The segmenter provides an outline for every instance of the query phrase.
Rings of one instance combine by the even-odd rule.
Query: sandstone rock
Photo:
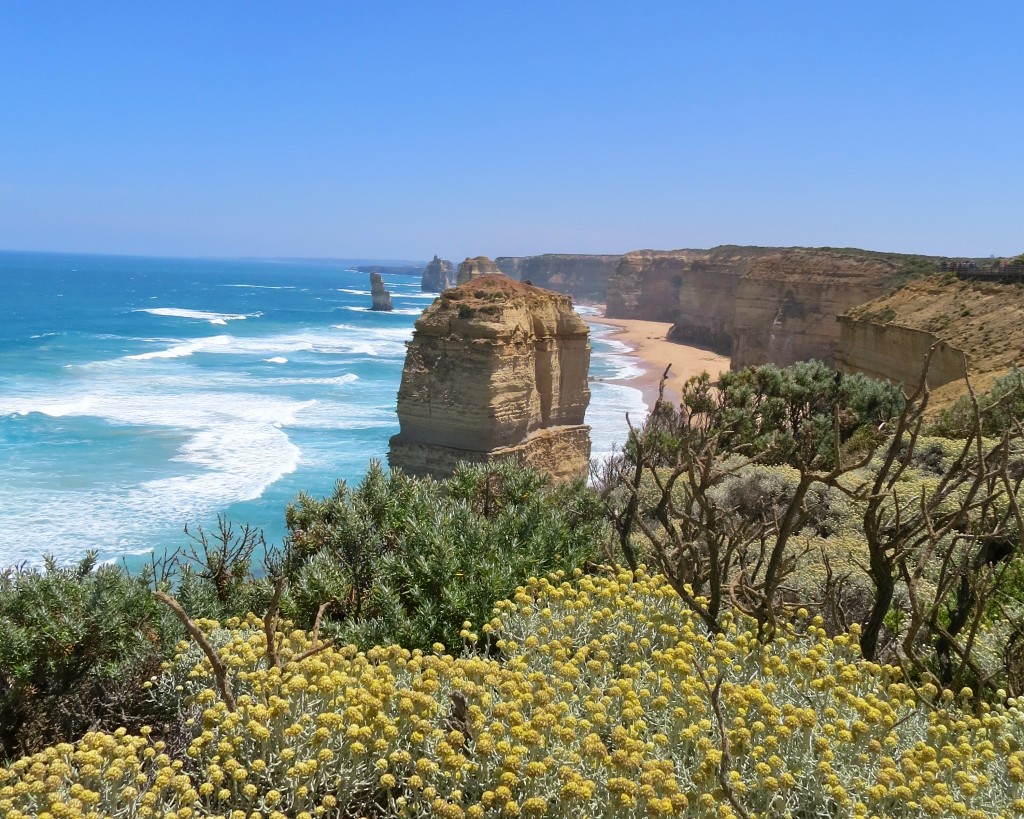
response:
[[[370,277],[372,304],[371,309],[375,311],[392,311],[393,307],[390,292],[386,290],[381,275],[377,272],[371,272]]]
[[[454,284],[454,267],[451,261],[440,259],[436,254],[424,270],[421,283],[421,290],[425,292],[441,292]]]
[[[574,298],[603,302],[606,297],[609,279],[622,256],[614,255],[560,254],[544,254],[530,257],[497,257],[494,261],[504,274],[521,281],[528,281],[536,286],[568,294]]]
[[[934,389],[955,381],[962,382],[967,373],[967,357],[962,350],[951,344],[940,341],[933,333],[900,325],[860,321],[845,315],[839,317],[841,334],[836,357],[836,368],[845,373],[859,373],[900,384],[909,389],[916,387],[920,380],[925,359],[931,347],[935,345],[928,373],[928,387]]]
[[[495,263],[489,258],[485,256],[479,256],[472,258],[468,257],[460,264],[457,275],[456,284],[460,286],[478,277],[488,275],[502,275],[501,271]]]
[[[732,319],[738,278],[749,263],[749,255],[732,253],[731,249],[707,251],[685,249],[674,251],[638,251],[624,255],[609,282],[606,313],[611,318],[640,318],[653,321],[676,322],[672,330],[672,340],[705,346],[727,356],[732,350]]]
[[[413,339],[409,344],[398,397],[400,432],[390,440],[389,463],[412,474],[448,477],[459,460],[481,462],[510,457],[550,472],[557,480],[586,476],[589,462],[589,428],[583,424],[590,394],[587,382],[590,355],[589,328],[575,312],[568,297],[513,281],[501,275],[484,275],[442,294],[416,322]]]
[[[730,356],[733,370],[764,362],[783,366],[812,357],[832,363],[841,335],[836,317],[851,307],[892,291],[917,271],[935,269],[938,259],[846,249],[774,248],[723,246],[709,250],[637,251],[623,256],[608,283],[607,316],[674,322],[668,336],[673,341],[704,346]]]
[[[767,362],[782,366],[813,358],[833,364],[839,343],[840,329],[836,318],[852,307],[873,299],[895,288],[897,268],[893,263],[868,257],[805,249],[785,249],[761,256],[753,261],[738,282],[733,320],[734,345],[731,366],[735,369]]]
[[[986,390],[993,379],[1004,375],[1024,358],[1024,291],[1017,285],[986,281],[963,281],[936,276],[911,283],[901,289],[849,310],[839,318],[840,339],[836,357],[839,369],[885,378],[909,388],[918,385],[926,353],[935,344],[928,375],[928,387],[938,391],[932,394],[931,407],[939,408],[964,392],[963,380],[968,371],[975,388]]]

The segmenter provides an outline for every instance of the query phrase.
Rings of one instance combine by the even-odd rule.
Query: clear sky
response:
[[[1006,255],[1024,252],[1024,3],[929,0],[626,2],[453,2],[139,2],[0,0],[0,248],[148,254],[421,258],[566,252],[622,252],[639,248],[709,247],[717,244],[826,245],[953,255]]]

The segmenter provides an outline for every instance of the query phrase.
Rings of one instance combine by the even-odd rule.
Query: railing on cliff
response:
[[[943,262],[940,266],[941,270],[954,273],[958,279],[988,281],[1007,283],[1024,283],[1024,261],[1017,259],[1011,261],[1007,260],[994,260],[989,264],[972,261],[961,261]]]

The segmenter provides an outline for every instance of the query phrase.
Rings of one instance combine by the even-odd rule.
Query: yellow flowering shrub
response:
[[[468,644],[491,644],[501,655],[449,656],[439,644],[432,653],[380,647],[364,652],[335,646],[296,660],[311,648],[309,635],[295,630],[282,634],[282,668],[265,668],[264,637],[258,620],[203,625],[233,674],[237,710],[231,714],[218,696],[208,664],[193,646],[184,644],[158,685],[179,695],[194,723],[181,760],[149,735],[90,734],[76,745],[59,745],[0,770],[0,815],[9,818],[224,816],[233,819],[273,819],[347,816],[534,817],[738,816],[737,805],[751,816],[1024,816],[1024,717],[1014,702],[968,714],[957,707],[962,695],[925,691],[933,703],[923,704],[895,669],[860,660],[852,635],[829,639],[817,622],[806,620],[766,647],[757,643],[745,619],[728,620],[725,634],[709,637],[663,579],[641,571],[611,576],[535,579],[497,607],[492,622],[462,631]]]

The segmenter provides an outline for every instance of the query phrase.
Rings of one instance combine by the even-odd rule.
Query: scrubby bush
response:
[[[977,401],[982,421],[982,431],[988,436],[1000,436],[1024,420],[1024,371],[1016,366],[1005,376],[995,380],[991,390],[978,396]],[[963,395],[951,406],[940,412],[932,425],[933,434],[955,439],[959,439],[970,434],[975,415],[974,403],[969,395]]]
[[[902,390],[896,385],[858,374],[844,375],[819,361],[812,360],[781,368],[769,364],[722,373],[714,421],[722,431],[722,451],[742,451],[749,454],[769,453],[773,462],[795,465],[816,460],[823,466],[832,466],[834,457],[833,446],[836,433],[843,445],[864,427],[877,428],[879,424],[899,414],[906,402]]]
[[[142,681],[152,676],[181,634],[153,599],[146,576],[131,577],[113,565],[97,565],[96,555],[91,553],[76,566],[60,567],[49,557],[41,570],[14,566],[0,573],[0,759],[40,748],[65,739],[74,739],[90,728],[137,727],[160,718],[159,710],[141,687]]]
[[[711,636],[662,578],[624,572],[614,576],[530,581],[478,631],[464,630],[469,643],[487,630],[500,648],[501,658],[388,648],[331,648],[296,661],[311,646],[308,634],[292,631],[283,636],[283,667],[267,669],[260,621],[203,624],[232,670],[238,711],[229,712],[212,682],[209,666],[195,647],[184,645],[159,685],[183,696],[196,715],[184,760],[171,759],[164,744],[144,734],[93,733],[76,746],[59,745],[0,771],[0,809],[6,817],[112,815],[311,817],[372,816],[500,817],[964,816],[979,819],[1024,814],[1024,718],[1014,702],[970,713],[959,706],[971,692],[914,691],[894,668],[860,660],[853,636],[827,637],[815,621],[801,620],[769,645],[759,644],[746,617],[728,618],[723,634]]]
[[[757,618],[761,640],[771,640],[781,624],[801,605],[815,609],[837,633],[860,624],[859,644],[865,658],[899,663],[917,681],[933,678],[947,686],[970,685],[990,698],[1000,687],[1024,693],[1024,615],[1020,603],[1024,518],[1018,500],[1024,477],[1024,428],[1006,422],[1000,437],[985,437],[985,414],[1011,407],[1016,394],[1006,387],[972,416],[970,427],[957,441],[924,435],[929,393],[922,386],[906,400],[893,394],[894,387],[865,379],[840,378],[813,362],[783,369],[755,367],[724,380],[717,395],[705,376],[687,382],[678,408],[662,401],[642,428],[633,430],[622,457],[603,477],[601,491],[628,565],[644,560],[657,566],[713,633],[737,609]]]
[[[327,628],[338,639],[364,646],[397,643],[410,648],[457,640],[463,620],[485,618],[497,601],[506,597],[530,576],[560,570],[570,571],[593,559],[606,534],[600,503],[581,482],[554,487],[546,474],[509,462],[487,465],[461,465],[451,479],[441,483],[409,477],[396,470],[387,474],[375,462],[355,490],[340,483],[332,496],[318,500],[303,494],[287,511],[289,534],[285,564],[293,582],[282,607],[283,613],[309,628],[320,605],[329,600]]]
[[[212,531],[194,530],[185,547],[155,560],[143,573],[132,577],[119,566],[97,566],[94,554],[69,568],[48,561],[43,571],[13,567],[0,575],[0,759],[79,737],[90,728],[126,726],[162,721],[161,706],[139,686],[167,656],[184,630],[171,611],[154,598],[154,589],[173,595],[186,617],[226,619],[252,612],[282,614],[310,630],[321,619],[325,636],[367,648],[378,643],[422,648],[436,641],[456,642],[463,620],[487,618],[492,606],[531,576],[561,569],[570,571],[592,559],[606,535],[600,505],[581,483],[553,487],[546,475],[510,463],[462,468],[446,484],[387,472],[376,462],[354,490],[341,483],[330,497],[318,500],[304,494],[287,510],[288,538],[283,548],[268,547],[258,531],[221,520]],[[276,586],[283,592],[274,604]]]

